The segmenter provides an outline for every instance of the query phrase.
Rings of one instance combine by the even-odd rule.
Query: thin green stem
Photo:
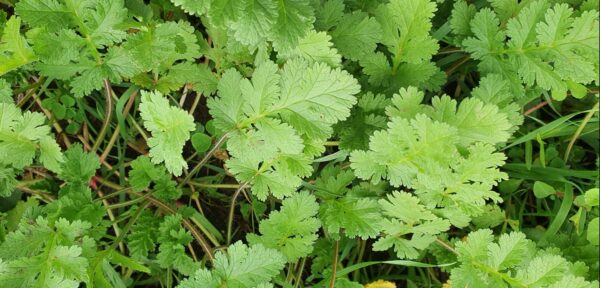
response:
[[[227,234],[226,243],[228,246],[231,242],[232,234],[232,227],[235,208],[236,204],[236,200],[239,195],[244,188],[246,187],[247,183],[242,183],[239,187],[234,193],[231,200],[228,218],[227,227]]]
[[[580,125],[571,139],[567,147],[564,158],[564,161],[567,162],[571,151],[575,143],[581,134],[583,130],[594,114],[595,113],[599,110],[599,104],[597,101],[596,103],[593,107],[586,115],[582,121]]]
[[[302,276],[304,269],[304,267],[306,263],[306,257],[302,258],[302,259],[300,263],[300,266],[297,273],[296,278],[294,285],[294,288],[295,288],[299,287],[299,285],[302,281]]]
[[[193,114],[201,98],[202,94],[200,93],[196,93],[196,96],[192,105],[190,108],[189,113],[192,114]]]
[[[150,201],[148,201],[138,208],[135,214],[131,217],[129,221],[121,232],[109,248],[108,251],[111,251],[115,249],[118,244],[122,241],[125,236],[131,229],[133,225],[137,220],[143,211],[150,205]]]
[[[207,256],[211,262],[214,260],[214,256],[210,248],[210,246],[202,234],[197,231],[191,222],[184,218],[182,221],[184,227],[191,232],[192,235],[196,240]],[[176,211],[166,204],[159,200],[149,195],[148,199],[151,203],[162,211],[167,212],[175,215]],[[106,186],[116,190],[124,190],[125,187],[105,179],[101,177],[96,177],[97,181]],[[132,190],[126,190],[127,193],[134,195],[138,197],[143,197],[144,195],[140,193],[136,192]]]
[[[292,281],[294,277],[293,275],[295,271],[295,267],[294,263],[288,263],[287,275],[286,276],[285,282],[291,284]]]
[[[215,236],[210,233],[207,228],[194,217],[190,217],[191,222],[195,224],[207,237],[211,243],[215,246],[219,246],[221,245],[217,239],[216,240]]]
[[[24,186],[21,187],[17,186],[17,189],[28,194],[34,195],[40,197],[44,202],[49,203],[54,201],[55,200],[53,196],[47,193],[32,189],[29,188]]]
[[[101,144],[103,142],[112,117],[113,106],[112,101],[112,89],[109,81],[106,79],[103,81],[105,93],[105,115],[103,123],[101,128],[92,147],[91,152],[95,153]]]
[[[332,273],[329,285],[329,288],[335,288],[336,276],[338,262],[339,252],[339,241],[335,241],[335,246],[332,264]]]
[[[109,194],[99,197],[93,200],[96,201],[100,201],[104,200],[120,195],[128,190],[133,189],[130,187],[126,187],[128,188],[121,189]]]
[[[22,92],[27,91],[27,92],[22,99],[21,98],[17,104],[17,107],[22,107],[36,92],[37,88],[39,88],[43,84],[45,80],[45,76],[40,76],[37,80],[37,81],[30,85],[26,87],[19,89],[15,90],[14,93],[16,95]]]
[[[230,133],[226,133],[222,136],[221,136],[213,146],[213,148],[203,157],[183,180],[179,183],[178,187],[180,188],[184,186],[188,181],[190,181],[193,176],[201,169],[203,165],[207,163],[208,161],[220,147],[224,144],[227,139]]]
[[[449,251],[455,254],[458,254],[456,250],[449,244],[438,238],[437,240],[436,238],[436,242],[443,247]]]
[[[17,183],[16,187],[25,187],[27,186],[36,184],[45,180],[47,180],[44,178],[37,178],[39,179],[23,180],[18,183]]]
[[[236,189],[240,187],[240,185],[238,184],[219,184],[207,183],[203,183],[192,181],[188,181],[189,184],[198,187],[206,188],[225,189]]]
[[[100,157],[100,162],[104,162],[118,138],[120,130],[121,127],[117,124],[112,136],[111,137],[101,156]],[[122,115],[124,119],[128,114],[133,104],[133,101],[138,93],[139,89],[138,91],[137,89],[131,93],[127,102],[127,103],[122,112],[121,115]]]
[[[143,201],[150,197],[151,193],[148,193],[141,197],[135,198],[131,200],[123,202],[120,202],[116,204],[110,205],[107,206],[107,209],[115,209],[132,205]]]
[[[353,263],[360,263],[360,261],[362,261],[366,247],[366,241],[362,239],[359,238],[359,251],[355,260]],[[360,270],[362,269],[358,269],[353,272],[353,281],[359,281],[360,274]]]

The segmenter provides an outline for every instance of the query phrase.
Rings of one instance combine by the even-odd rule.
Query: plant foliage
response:
[[[597,287],[600,279],[599,244],[599,143],[598,138],[599,32],[598,0],[476,0],[0,0],[0,287],[181,287],[353,287]]]

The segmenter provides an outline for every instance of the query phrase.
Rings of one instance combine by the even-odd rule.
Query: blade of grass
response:
[[[574,197],[573,192],[573,188],[570,184],[565,184],[564,196],[559,209],[548,228],[540,240],[541,244],[547,241],[547,239],[556,235],[560,228],[566,220],[568,216],[573,203],[573,199]]]

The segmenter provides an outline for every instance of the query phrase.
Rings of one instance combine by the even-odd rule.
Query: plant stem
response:
[[[183,219],[182,222],[185,228],[190,231],[192,235],[196,240],[211,262],[214,260],[214,256],[210,248],[210,246],[202,234],[199,233],[195,228],[187,219]],[[177,212],[166,204],[159,200],[149,195],[148,198],[149,202],[161,210],[170,214],[174,214]],[[116,183],[107,180],[101,177],[96,177],[97,181],[106,186],[116,190],[123,190],[126,188]],[[125,190],[126,192],[139,197],[143,197],[144,195],[140,193],[136,192],[132,190]]]
[[[137,220],[143,211],[144,210],[149,206],[150,202],[148,201],[138,208],[135,214],[131,217],[129,221],[121,232],[113,242],[109,248],[110,249],[106,249],[109,251],[113,250],[123,239],[126,234],[130,231],[133,225]]]
[[[599,107],[599,103],[597,101],[596,103],[593,107],[586,115],[580,125],[571,139],[567,147],[564,158],[565,163],[568,159],[571,151],[576,141],[579,137],[583,130],[594,114],[598,111]]]
[[[225,142],[227,140],[229,133],[226,133],[222,136],[221,136],[214,145],[212,149],[203,157],[183,180],[179,183],[178,187],[180,188],[184,186],[202,167],[214,154]]]
[[[102,154],[99,158],[101,163],[106,159],[111,150],[119,135],[120,129],[120,127],[117,123],[117,126],[113,132],[113,134],[110,139]],[[129,97],[128,101],[122,112],[122,115],[124,119],[128,114],[133,104],[133,101],[139,90],[134,90]]]
[[[469,55],[465,55],[462,59],[457,62],[447,70],[445,71],[447,76],[448,76],[452,75],[455,70],[459,67],[465,63],[470,60],[470,56]]]
[[[456,250],[449,244],[438,238],[437,240],[436,238],[436,242],[443,247],[449,251],[455,254],[458,254]]]
[[[297,288],[302,281],[302,276],[304,268],[306,261],[306,257],[305,257],[301,259],[299,270],[296,276],[296,279],[294,284],[294,288]]]
[[[192,247],[191,242],[187,244],[187,247],[193,259],[193,260],[197,262],[198,260],[197,256],[194,250],[193,249],[193,245]]]
[[[190,108],[189,113],[192,114],[194,113],[196,108],[203,94],[196,92],[196,96],[192,105]]]
[[[103,82],[105,91],[105,115],[103,123],[101,128],[92,147],[91,152],[95,153],[103,141],[105,137],[108,127],[112,118],[112,109],[113,111],[112,102],[112,89],[109,81],[106,78]]]
[[[39,196],[44,202],[49,203],[55,200],[53,196],[51,195],[40,191],[34,190],[24,186],[17,186],[17,189],[28,194]]]
[[[150,198],[151,193],[148,193],[141,197],[132,199],[132,200],[127,201],[123,202],[120,202],[116,204],[110,205],[107,206],[108,209],[115,209],[128,206],[146,200],[149,196]]]
[[[356,263],[360,263],[360,261],[362,261],[366,247],[366,241],[361,239],[359,239],[359,252],[353,264]],[[353,281],[359,281],[360,274],[360,270],[362,269],[358,269],[353,272]]]
[[[547,101],[543,101],[538,104],[532,107],[523,113],[524,116],[527,116],[543,107],[549,104],[549,102]]]
[[[17,183],[16,187],[24,187],[38,183],[45,180],[44,178],[36,178],[38,179],[27,180],[23,180],[18,183]]]
[[[247,183],[242,183],[239,187],[234,193],[231,200],[228,218],[227,227],[227,234],[226,243],[228,246],[231,242],[232,234],[232,226],[235,208],[236,203],[236,199],[240,193],[246,186]]]
[[[203,183],[192,181],[188,181],[189,184],[198,187],[206,188],[225,189],[236,189],[240,187],[240,184],[217,184],[207,183]]]
[[[332,273],[329,285],[329,288],[333,288],[335,287],[337,267],[339,254],[339,241],[337,241],[336,240],[335,245],[332,268]]]
[[[52,121],[53,117],[51,113],[47,109],[43,108],[41,100],[37,97],[35,91],[32,95],[34,99],[34,100],[48,119],[48,120],[52,122],[52,125],[58,134],[62,136],[64,144],[68,147],[72,145],[69,139],[65,133],[63,133],[63,130],[59,123],[55,121]]]
[[[105,148],[99,158],[99,160],[101,163],[105,161],[109,154],[114,144],[118,138],[120,130],[120,128],[117,123],[117,127],[114,129],[113,133],[109,139],[109,140]]]
[[[36,92],[34,91],[38,88],[43,84],[45,80],[45,76],[40,76],[35,82],[27,87],[16,90],[12,93],[16,95],[22,92],[27,91],[27,92],[23,98],[17,103],[17,107],[21,108]]]

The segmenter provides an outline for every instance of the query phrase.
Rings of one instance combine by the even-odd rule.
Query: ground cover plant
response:
[[[411,287],[599,287],[599,157],[598,122],[599,29],[597,0],[148,0],[0,0],[0,288],[27,287],[365,287],[372,288]]]

